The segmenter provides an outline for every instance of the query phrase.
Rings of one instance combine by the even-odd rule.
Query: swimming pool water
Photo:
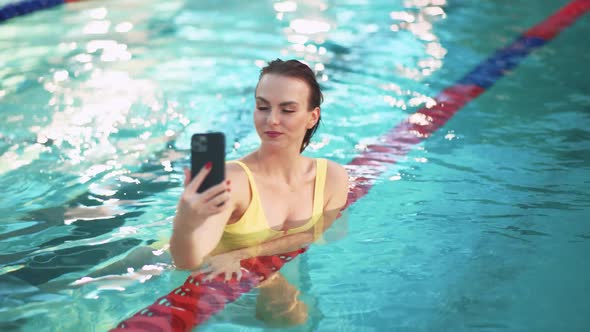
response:
[[[371,142],[424,105],[498,49],[567,2],[563,1],[509,2],[429,1],[386,1],[214,2],[98,1],[70,4],[0,24],[0,326],[2,331],[107,330],[183,282],[187,273],[171,271],[167,261],[159,261],[160,274],[146,280],[107,280],[72,289],[64,285],[119,259],[135,247],[170,236],[170,224],[182,183],[182,167],[188,165],[188,140],[193,131],[224,130],[228,136],[228,158],[236,158],[257,147],[258,141],[251,122],[252,98],[260,65],[276,57],[305,59],[318,73],[324,89],[323,124],[307,154],[347,163]],[[584,41],[590,27],[587,15],[528,58],[377,179],[372,191],[348,209],[345,237],[323,246],[315,245],[292,265],[300,267],[301,280],[294,280],[311,310],[309,322],[292,330],[346,331],[421,330],[580,330],[588,327],[590,269],[585,255],[590,246],[588,183],[590,178],[589,115],[589,45]],[[229,306],[200,329],[207,331],[250,331],[266,330],[253,316],[254,291]]]

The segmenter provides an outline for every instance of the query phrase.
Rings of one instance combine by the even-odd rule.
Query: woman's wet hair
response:
[[[260,73],[259,80],[266,74],[274,74],[299,79],[306,83],[309,88],[309,98],[308,102],[309,106],[309,110],[313,110],[315,107],[319,107],[323,101],[323,96],[318,82],[314,73],[308,65],[296,60],[292,60],[284,61],[279,58],[268,63],[266,67],[262,68]],[[306,131],[300,150],[300,152],[303,152],[310,142],[311,138],[316,131],[320,123],[321,115],[320,117],[314,126]]]

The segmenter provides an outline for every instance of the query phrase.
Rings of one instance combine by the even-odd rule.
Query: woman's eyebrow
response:
[[[287,102],[282,102],[278,105],[281,106],[297,106],[298,104],[297,102],[293,101],[285,101]]]
[[[279,106],[288,106],[293,105],[295,106],[300,105],[297,102],[293,101],[285,101],[280,103]],[[268,103],[270,104],[271,103],[262,97],[256,97],[256,100],[261,102]]]

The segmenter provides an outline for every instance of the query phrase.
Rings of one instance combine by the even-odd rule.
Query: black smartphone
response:
[[[210,172],[196,192],[201,193],[225,180],[225,135],[220,132],[213,132],[211,133],[197,133],[192,136],[191,141],[191,179],[195,177],[199,172],[209,161],[213,164]]]

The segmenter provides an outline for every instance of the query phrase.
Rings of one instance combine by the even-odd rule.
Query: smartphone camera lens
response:
[[[199,136],[194,139],[193,140],[191,146],[192,150],[196,152],[206,152],[207,150],[207,137],[203,136]]]

